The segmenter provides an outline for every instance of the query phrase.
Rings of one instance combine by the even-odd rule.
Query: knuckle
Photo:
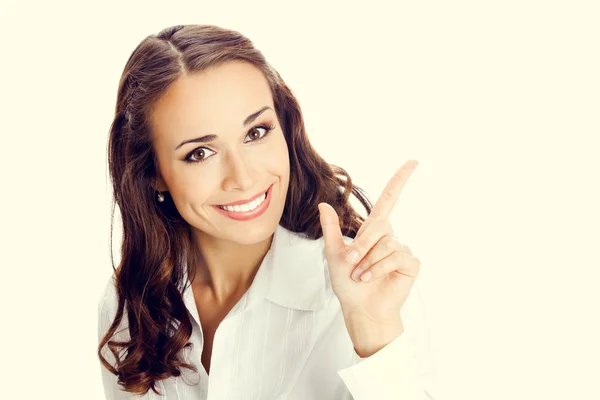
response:
[[[381,263],[377,263],[373,265],[368,270],[372,272],[372,276],[371,280],[373,280],[379,277],[382,273],[382,268]]]
[[[360,239],[353,243],[350,249],[352,250],[356,250],[359,254],[359,255],[363,255],[366,253],[365,248],[365,243],[364,239]]]
[[[391,221],[390,222],[389,218],[386,218],[384,222],[385,229],[387,232],[391,232],[393,235],[393,227]]]
[[[386,236],[386,240],[384,242],[384,248],[387,252],[391,252],[398,249],[398,245],[396,240],[392,237],[388,236]]]
[[[401,264],[404,263],[405,259],[402,252],[397,252],[397,251],[393,253],[397,264]]]
[[[413,258],[414,264],[413,263],[414,267],[413,269],[414,271],[414,276],[415,278],[419,276],[421,263],[419,259],[417,258]]]
[[[369,256],[365,256],[361,262],[359,266],[361,268],[365,271],[371,267],[372,263],[371,257]]]
[[[384,192],[383,190],[382,196],[386,201],[390,201],[393,200],[394,197],[393,190],[385,190]]]
[[[406,245],[400,242],[399,238],[395,236],[394,237],[396,248],[399,252],[411,254],[412,255],[411,249]]]
[[[377,228],[373,229],[371,234],[370,236],[372,241],[378,241],[382,238],[386,236],[386,231],[379,226]]]

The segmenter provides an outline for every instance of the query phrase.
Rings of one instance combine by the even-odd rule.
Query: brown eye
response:
[[[203,147],[198,147],[200,148],[195,149],[187,155],[184,161],[191,163],[202,162],[206,161],[210,157],[211,153],[210,155],[209,153],[207,157],[206,151],[208,150],[210,152],[215,153],[211,150]]]
[[[201,160],[205,157],[205,153],[204,149],[200,148],[201,149],[198,149],[193,152],[192,151],[192,156],[197,160]]]
[[[257,139],[260,138],[261,134],[260,135],[259,129],[265,129],[263,128],[254,128],[249,132],[249,136],[253,139]]]
[[[274,125],[267,126],[263,125],[259,125],[259,126],[254,127],[248,131],[247,136],[251,138],[250,142],[257,142],[265,138],[269,132],[273,129],[274,129]]]
[[[258,139],[260,137],[260,133],[257,132],[257,129],[252,129],[249,134],[252,139]]]

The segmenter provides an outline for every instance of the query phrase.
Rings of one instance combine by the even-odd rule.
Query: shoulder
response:
[[[112,323],[117,310],[118,300],[116,288],[116,283],[114,274],[111,274],[104,286],[104,287],[98,299],[97,304],[98,330],[99,341],[104,335]]]
[[[104,310],[116,307],[117,299],[116,287],[116,283],[114,274],[111,275],[106,282],[97,302],[98,310],[101,314]]]

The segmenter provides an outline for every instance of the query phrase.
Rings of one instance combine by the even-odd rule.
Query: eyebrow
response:
[[[210,142],[218,138],[218,136],[213,134],[209,134],[211,135],[207,135],[200,137],[196,138],[187,140],[180,143],[174,150],[177,150],[184,145],[190,143],[201,143]],[[264,107],[248,116],[243,122],[243,126],[246,126],[253,122],[258,116],[266,110],[272,108],[268,106],[264,106]]]

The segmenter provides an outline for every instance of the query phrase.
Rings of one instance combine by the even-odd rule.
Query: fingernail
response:
[[[356,262],[358,258],[358,254],[356,250],[352,250],[348,255],[347,257],[347,261],[350,263],[352,263]]]
[[[361,276],[361,280],[364,282],[365,282],[369,281],[372,275],[371,271],[367,271]]]
[[[356,280],[354,281],[359,281],[359,278],[363,271],[361,268],[358,268],[354,270],[352,274],[352,279]]]

